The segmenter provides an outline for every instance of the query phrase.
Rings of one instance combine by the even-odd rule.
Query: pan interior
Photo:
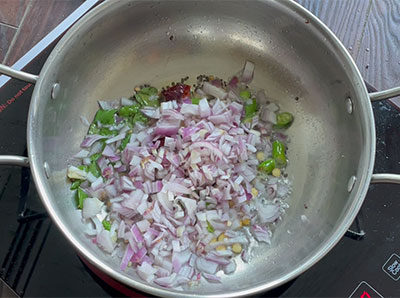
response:
[[[339,238],[360,205],[365,192],[364,185],[371,170],[372,152],[371,111],[360,77],[341,48],[305,13],[295,5],[279,1],[232,1],[169,1],[163,2],[109,1],[85,18],[66,35],[49,58],[42,72],[42,79],[36,87],[30,116],[32,124],[29,128],[31,160],[42,197],[53,217],[72,241],[95,263],[121,281],[146,291],[152,290],[135,275],[128,275],[120,271],[118,260],[110,257],[97,248],[83,233],[83,226],[66,178],[66,169],[70,157],[76,153],[87,129],[80,121],[80,116],[84,116],[90,121],[98,108],[97,100],[109,100],[130,95],[136,85],[150,83],[159,87],[186,76],[193,80],[199,74],[212,74],[225,79],[242,68],[246,59],[256,64],[255,78],[251,86],[264,89],[271,100],[279,103],[282,109],[295,114],[295,122],[289,130],[290,139],[288,172],[293,181],[293,193],[289,201],[290,207],[275,230],[271,247],[260,245],[255,250],[248,264],[239,263],[236,274],[224,276],[222,284],[203,283],[188,290],[194,294],[223,294],[256,288],[271,287],[293,277],[324,253],[324,249]],[[51,87],[57,81],[62,88],[56,100],[50,100]],[[347,191],[349,177],[355,174],[358,179],[352,194]],[[41,165],[47,161],[51,170],[51,179],[45,180]],[[354,103],[353,114],[347,114],[345,101],[350,96]],[[164,291],[154,290],[156,294],[167,295]],[[308,220],[301,220],[303,214]]]

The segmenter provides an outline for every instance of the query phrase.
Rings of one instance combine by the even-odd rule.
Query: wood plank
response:
[[[18,29],[2,24],[0,24],[0,62],[2,62],[5,56],[13,38],[17,30]]]
[[[400,1],[396,0],[386,0],[384,1],[373,1],[370,14],[362,42],[360,51],[356,61],[364,78],[379,90],[400,85]]]
[[[53,29],[71,13],[82,4],[85,0],[32,0],[26,16],[21,24],[14,42],[12,46],[9,50],[6,56],[5,63],[8,65],[12,65],[48,33]]]
[[[0,0],[0,22],[3,23],[17,27],[19,26],[30,0]]]
[[[295,0],[300,4],[309,10],[327,25],[338,37],[347,48],[353,57],[357,57],[361,42],[365,25],[367,21],[371,3],[371,0],[333,0],[329,1],[325,0]]]

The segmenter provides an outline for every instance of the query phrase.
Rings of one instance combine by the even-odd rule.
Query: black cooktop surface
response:
[[[75,297],[88,296],[92,297],[125,296],[94,274],[81,260],[72,247],[48,217],[38,195],[29,169],[10,166],[0,166],[0,278],[20,296],[31,297],[48,297],[52,296]],[[265,297],[389,297],[400,297],[400,186],[386,184],[371,186],[356,222],[351,229],[359,234],[349,232],[328,255],[312,268],[293,281],[260,296]],[[26,155],[26,136],[27,116],[33,85],[16,80],[12,80],[0,89],[0,154]],[[387,102],[373,104],[377,128],[377,152],[375,172],[385,172],[400,173],[400,113],[394,106]],[[51,49],[48,48],[26,67],[26,71],[38,74]]]

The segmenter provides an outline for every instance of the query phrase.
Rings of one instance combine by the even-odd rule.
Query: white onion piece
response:
[[[98,177],[95,181],[92,182],[91,189],[94,191],[98,190],[103,184],[103,179],[102,177]]]
[[[196,261],[196,267],[199,271],[204,272],[211,274],[215,274],[217,270],[218,266],[218,263],[211,261],[206,260],[205,258],[199,257]]]
[[[70,166],[67,171],[67,176],[72,179],[79,179],[83,180],[86,179],[87,175],[87,173],[85,171],[81,170],[78,168],[74,166]]]
[[[190,189],[189,189],[183,185],[178,183],[172,182],[168,182],[170,183],[165,184],[163,188],[166,191],[170,191],[176,193],[186,194],[190,194],[192,193]]]
[[[242,74],[241,78],[241,82],[248,84],[252,81],[254,73],[255,66],[254,63],[250,62],[251,61],[246,61]]]
[[[106,136],[98,135],[94,134],[96,135],[88,135],[81,144],[82,149],[83,148],[87,148],[90,147],[96,142],[99,140],[107,138]]]
[[[140,110],[143,114],[150,118],[157,119],[159,119],[161,117],[160,110],[159,108],[149,107],[145,107]]]
[[[310,221],[306,215],[302,214],[301,217],[301,221],[304,223],[308,223],[306,224],[310,223]]]
[[[207,279],[207,281],[215,283],[219,283],[221,282],[221,278],[213,274],[209,274],[204,272],[202,272],[203,277]]]
[[[279,111],[279,106],[272,102],[267,105],[266,106],[267,109],[273,112],[275,112]]]
[[[229,274],[233,273],[236,269],[236,264],[234,260],[231,260],[226,266],[225,265],[223,270],[225,274]]]
[[[75,153],[74,158],[84,158],[88,156],[89,155],[89,151],[84,149],[80,150],[76,155]]]
[[[255,224],[252,228],[252,232],[254,236],[256,239],[257,240],[261,242],[266,242],[267,244],[271,244],[271,235],[269,230],[260,226],[256,225]]]
[[[98,101],[99,106],[104,110],[109,110],[114,109],[119,107],[120,103],[120,101],[118,100],[115,100],[111,101]]]
[[[165,102],[161,102],[160,107],[161,113],[163,114],[166,110],[170,109],[174,109],[174,106],[172,101],[169,101]]]
[[[210,116],[211,112],[210,105],[209,107],[208,100],[205,98],[201,99],[199,102],[198,108],[199,106],[199,113],[200,117],[205,118],[209,116]]]
[[[122,133],[114,137],[110,138],[104,142],[107,144],[110,144],[124,139],[126,135],[124,134],[126,133]]]
[[[103,205],[103,202],[96,198],[86,198],[83,202],[82,214],[83,218],[87,219],[92,217],[96,215],[100,212]]]
[[[110,232],[106,230],[102,230],[97,236],[96,241],[97,239],[97,244],[105,251],[109,253],[110,253],[114,250],[115,246],[115,243],[112,241]]]
[[[265,204],[261,203],[257,205],[257,207],[258,217],[261,223],[266,223],[275,221],[280,215],[281,213],[280,207],[276,205],[270,204]]]
[[[148,282],[150,282],[154,279],[154,275],[157,271],[157,269],[153,268],[154,267],[149,264],[150,263],[144,262],[139,266],[137,267],[137,271],[139,276],[144,280]]]
[[[199,115],[199,106],[194,104],[188,104],[184,103],[181,108],[181,111],[179,111],[183,114],[194,115]]]
[[[225,99],[227,96],[227,92],[223,90],[224,89],[215,86],[210,83],[204,81],[203,90],[205,93],[213,96],[220,99]]]
[[[272,111],[265,107],[263,107],[261,111],[261,119],[264,121],[269,122],[273,124],[277,124],[277,121],[275,112]]]
[[[120,102],[121,106],[130,106],[134,105],[134,101],[131,100],[127,98],[123,97],[121,97]]]

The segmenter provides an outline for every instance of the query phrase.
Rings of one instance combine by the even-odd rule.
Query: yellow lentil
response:
[[[273,168],[272,175],[275,177],[279,177],[281,174],[281,170],[279,168],[275,168],[274,170]]]
[[[217,240],[219,241],[223,241],[226,237],[227,238],[224,233],[222,233],[218,236]]]
[[[257,160],[261,162],[265,160],[265,156],[264,152],[260,151],[256,153],[256,156]]]
[[[242,251],[242,247],[241,244],[237,243],[235,243],[234,245],[233,243],[232,250],[233,252],[237,254],[238,254]]]
[[[243,219],[241,222],[243,226],[249,226],[250,224],[250,219]]]
[[[256,188],[252,188],[251,191],[252,196],[255,197],[257,196],[259,192],[258,191]]]

